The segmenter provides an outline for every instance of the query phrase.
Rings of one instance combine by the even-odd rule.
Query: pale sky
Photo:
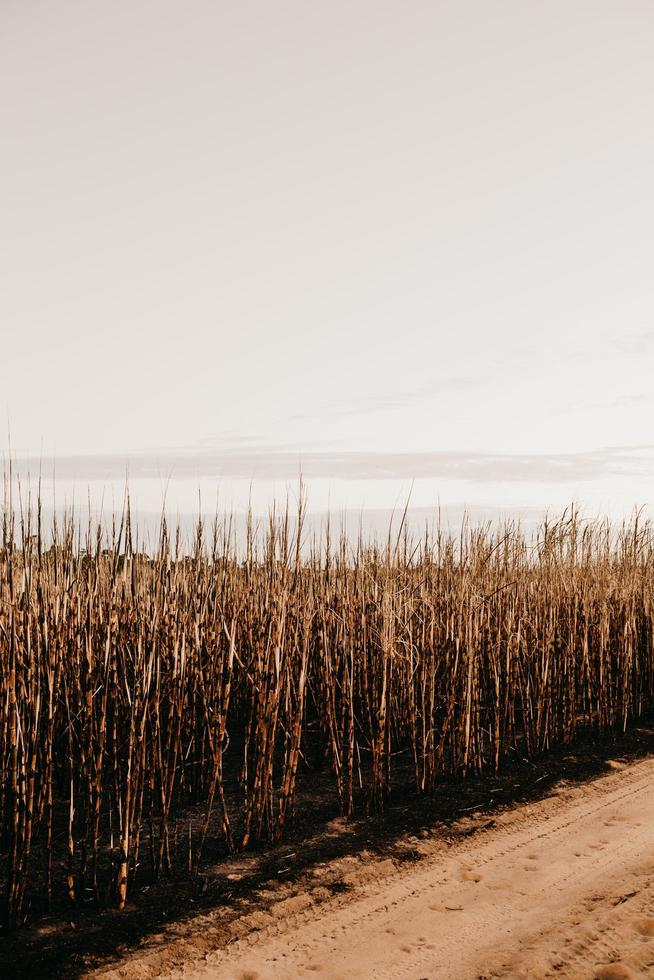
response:
[[[115,492],[127,461],[142,507],[156,507],[165,486],[175,506],[193,506],[198,493],[241,505],[251,486],[258,507],[304,469],[313,505],[392,507],[412,483],[416,507],[440,502],[500,507],[557,506],[573,499],[612,513],[654,501],[654,4],[648,0],[507,0],[292,2],[0,0],[0,314],[3,410],[17,457],[56,459],[62,493]]]

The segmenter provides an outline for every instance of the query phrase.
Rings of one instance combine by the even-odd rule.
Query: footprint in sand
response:
[[[467,869],[463,869],[461,876],[464,881],[468,881],[478,883],[483,880],[483,876],[479,873],[475,871]]]
[[[497,880],[492,882],[488,882],[488,888],[495,891],[509,891],[513,889],[513,885],[511,883],[500,880]]]
[[[643,937],[650,938],[654,938],[654,919],[648,918],[636,921],[635,925],[637,930]]]
[[[619,963],[614,963],[598,967],[593,974],[593,980],[631,980],[634,975],[627,967]]]
[[[256,971],[250,970],[244,970],[239,976],[238,980],[258,980],[259,975]]]

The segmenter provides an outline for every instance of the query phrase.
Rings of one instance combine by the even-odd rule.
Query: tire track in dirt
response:
[[[468,978],[488,976],[587,976],[620,953],[598,913],[624,893],[624,881],[634,884],[644,854],[649,850],[654,871],[654,837],[646,818],[648,808],[654,801],[654,763],[650,760],[501,817],[500,826],[446,847],[441,844],[423,849],[428,863],[363,886],[360,894],[338,908],[306,911],[301,922],[276,924],[277,937],[268,932],[242,941],[195,975],[218,980],[242,980],[249,973],[262,979],[319,975],[331,978]],[[624,925],[627,934],[641,949],[648,941]],[[636,975],[647,967],[634,962],[621,965]],[[601,891],[601,901],[591,901]],[[621,914],[628,919],[630,907]]]
[[[228,927],[233,941],[222,948],[215,920],[208,914],[175,945],[166,945],[140,961],[134,958],[103,977],[168,977],[172,980],[287,980],[315,976],[331,980],[441,980],[485,980],[491,978],[600,977],[604,980],[654,975],[654,861],[654,828],[647,816],[654,811],[654,759],[648,759],[580,786],[563,786],[543,801],[504,812],[491,821],[488,817],[462,819],[447,839],[406,837],[406,847],[419,852],[423,860],[409,865],[365,858],[331,862],[330,874],[342,868],[342,882],[349,890],[335,896],[319,885],[291,894],[263,911],[251,913]]]

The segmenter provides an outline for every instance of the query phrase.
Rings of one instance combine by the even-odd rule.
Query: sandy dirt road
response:
[[[543,977],[610,978],[654,976],[654,759],[627,766],[616,765],[611,774],[580,786],[564,787],[538,803],[508,811],[456,843],[429,839],[418,842],[422,860],[398,868],[390,862],[359,862],[349,876],[350,890],[328,902],[303,901],[301,894],[272,908],[241,937],[221,950],[207,951],[200,962],[191,956],[187,964],[166,975],[191,980],[284,980],[313,977],[335,980],[370,978],[377,980],[467,980],[496,977],[535,978]]]

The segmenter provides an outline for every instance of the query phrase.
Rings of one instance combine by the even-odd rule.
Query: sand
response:
[[[171,980],[294,980],[318,976],[322,980],[469,980],[487,978],[583,978],[603,980],[654,976],[654,759],[626,766],[616,763],[611,774],[581,785],[562,786],[540,802],[509,810],[493,819],[468,817],[461,825],[471,830],[449,841],[438,835],[406,839],[406,847],[420,853],[421,861],[399,863],[365,856],[342,861],[344,890],[335,894],[320,886],[321,869],[316,869],[315,887],[291,894],[259,913],[250,914],[231,926],[232,941],[219,946],[206,930],[189,931],[181,961],[179,943],[174,956],[163,947],[102,972],[103,977],[167,977]]]

